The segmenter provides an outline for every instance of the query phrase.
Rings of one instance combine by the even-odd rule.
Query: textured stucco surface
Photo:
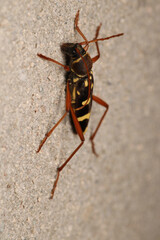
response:
[[[20,1],[0,0],[0,7],[0,172],[0,240],[7,240],[74,240],[160,240],[160,234],[160,128],[160,113],[159,108],[160,96],[160,50],[159,45],[160,5],[159,1],[139,0],[132,1],[128,0],[95,0],[47,1],[28,0]],[[97,25],[102,21],[102,28],[100,33],[102,37],[124,32],[125,36],[100,43],[101,59],[93,66],[95,82],[94,94],[107,101],[111,107],[96,138],[96,149],[99,154],[98,159],[92,154],[89,137],[103,112],[103,108],[94,103],[92,113],[85,144],[67,166],[61,175],[53,200],[49,200],[50,193],[56,174],[56,169],[66,158],[79,143],[79,138],[72,133],[68,117],[63,121],[48,140],[39,154],[35,153],[40,141],[48,130],[56,123],[65,111],[65,95],[64,72],[61,68],[51,63],[43,61],[36,56],[37,52],[44,54],[62,62],[63,58],[60,49],[60,44],[64,42],[82,41],[79,35],[74,32],[73,23],[75,15],[80,8],[80,27],[88,39],[93,39]],[[93,57],[96,53],[94,43],[89,50]]]

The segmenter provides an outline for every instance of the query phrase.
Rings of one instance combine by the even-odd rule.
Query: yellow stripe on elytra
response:
[[[84,104],[88,101],[87,105],[88,103],[89,105],[89,103],[91,99],[91,98],[88,99],[82,102],[82,105],[86,105]]]
[[[80,93],[77,89],[77,94],[80,95]]]
[[[85,76],[87,74],[78,74],[73,70],[75,69],[71,68],[71,71],[75,73],[76,73],[77,76],[81,78]],[[77,82],[79,80],[78,78]]]
[[[83,59],[80,57],[72,62],[74,63],[73,64],[78,62]],[[86,52],[82,57],[84,58],[86,56]]]
[[[75,100],[76,98],[76,87],[74,87],[73,90],[72,95],[72,99]]]
[[[73,78],[73,82],[75,83],[81,79],[79,78]]]
[[[88,80],[86,80],[84,82],[86,88],[88,85]]]
[[[79,120],[77,121],[82,121],[86,119],[89,119],[90,115],[90,113],[87,113],[87,114],[81,117],[76,118]]]

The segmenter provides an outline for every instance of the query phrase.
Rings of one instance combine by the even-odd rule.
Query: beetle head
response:
[[[74,59],[77,58],[81,57],[80,56],[78,52],[75,50],[78,49],[78,50],[82,56],[86,53],[86,52],[82,46],[77,43],[65,43],[61,45],[61,51],[65,54]]]

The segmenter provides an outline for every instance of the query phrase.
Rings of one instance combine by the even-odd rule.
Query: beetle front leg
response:
[[[66,71],[70,71],[70,67],[66,65],[64,65],[57,61],[51,58],[45,56],[41,54],[37,53],[37,56],[45,60],[53,62],[63,67]]]

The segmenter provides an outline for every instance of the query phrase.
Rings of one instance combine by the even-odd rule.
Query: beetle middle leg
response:
[[[52,127],[50,131],[45,134],[45,136],[41,142],[37,151],[35,152],[37,153],[39,152],[44,144],[48,138],[52,133],[54,130],[66,116],[70,109],[70,105],[71,99],[69,91],[69,83],[67,83],[67,87],[66,100],[66,112],[64,114],[56,124]]]

